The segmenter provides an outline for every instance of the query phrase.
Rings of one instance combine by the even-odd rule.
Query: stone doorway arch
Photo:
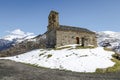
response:
[[[80,43],[79,38],[80,37],[76,37],[76,44],[79,44]]]

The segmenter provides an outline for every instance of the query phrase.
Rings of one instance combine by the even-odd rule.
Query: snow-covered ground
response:
[[[115,53],[109,51],[105,51],[102,47],[99,47],[91,49],[76,49],[75,46],[72,46],[72,47],[59,50],[53,50],[53,49],[51,50],[39,49],[19,55],[11,57],[0,58],[3,59],[8,59],[13,60],[19,62],[34,64],[38,66],[46,67],[49,68],[53,69],[68,70],[78,72],[95,72],[97,68],[105,68],[110,67],[114,65],[114,62],[111,61],[112,57],[111,55]]]

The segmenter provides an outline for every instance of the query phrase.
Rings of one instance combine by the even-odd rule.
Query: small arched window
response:
[[[55,15],[52,15],[52,18],[53,22],[56,22],[56,18]]]

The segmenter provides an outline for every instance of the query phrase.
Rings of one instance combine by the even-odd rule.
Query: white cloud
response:
[[[25,32],[19,29],[16,29],[12,31],[5,31],[9,34],[5,36],[4,35],[3,39],[12,41],[14,39],[22,39],[25,40],[23,38],[27,39],[35,37],[35,34],[34,33],[26,32]]]

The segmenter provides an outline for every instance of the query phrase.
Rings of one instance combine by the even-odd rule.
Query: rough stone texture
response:
[[[59,21],[58,18],[59,20],[58,12],[54,11],[51,11],[48,17],[48,30],[51,30],[59,28]]]
[[[47,43],[46,41],[46,46],[47,48],[51,48],[52,47],[53,48],[56,44],[56,30],[50,30],[52,31],[47,31],[46,34],[46,39]]]
[[[56,47],[62,46],[65,45],[73,44],[77,44],[77,37],[79,40],[79,45],[80,43],[82,46],[83,42],[82,44],[82,40],[84,37],[84,46],[92,45],[97,46],[96,40],[95,36],[96,38],[95,34],[91,34],[84,32],[70,31],[59,31],[59,29],[56,33]]]
[[[95,33],[87,29],[83,28],[76,27],[70,26],[59,25],[58,12],[54,11],[51,11],[50,13],[48,23],[49,21],[48,26],[48,30],[46,34],[47,41],[46,44],[47,42],[47,47],[51,47],[51,48],[56,47],[72,44],[81,44],[81,46],[87,46],[92,45],[96,47],[97,46],[97,42],[96,35]]]

